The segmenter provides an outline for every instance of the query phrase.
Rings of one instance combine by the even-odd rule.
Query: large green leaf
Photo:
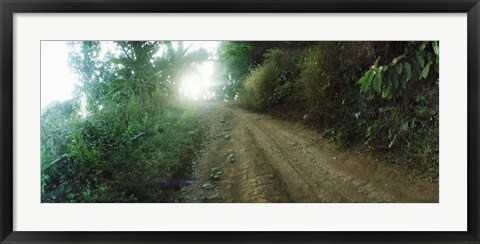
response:
[[[373,66],[376,67],[378,66],[378,64],[380,57],[378,57],[375,61]]]
[[[395,68],[398,74],[400,75],[402,73],[403,69],[402,63],[399,63],[395,65]]]
[[[361,84],[361,90],[362,92],[366,92],[370,86],[373,78],[374,76],[373,70],[370,70],[366,72],[364,76],[360,79],[358,83]]]
[[[375,72],[373,69],[369,76],[367,82],[367,88],[371,86],[372,81],[375,76]]]
[[[377,72],[373,81],[373,87],[376,92],[379,93],[381,92],[382,77],[382,73],[381,72]]]
[[[433,41],[432,43],[432,47],[434,51],[435,55],[437,55],[438,57],[439,53],[439,45],[437,41]]]
[[[392,91],[392,87],[390,83],[387,83],[386,87],[382,92],[382,98],[384,99],[388,98],[386,99],[390,99],[392,94],[391,89]]]
[[[425,48],[428,42],[424,41],[421,45],[419,49],[419,50],[423,51]]]
[[[430,66],[432,63],[431,61],[427,63],[423,69],[421,74],[420,78],[426,78],[428,75]]]
[[[424,51],[420,51],[416,53],[416,59],[421,68],[423,68],[425,64],[425,62]]]
[[[366,81],[366,79],[367,79],[369,75],[367,73],[369,72],[366,72],[357,82],[357,84],[359,84],[363,86],[363,85]]]
[[[409,64],[411,63],[405,62],[403,64],[405,72],[404,72],[406,76],[406,81],[409,81],[411,78],[411,72],[412,66]]]

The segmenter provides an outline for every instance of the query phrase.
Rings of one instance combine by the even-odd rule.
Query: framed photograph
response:
[[[346,1],[332,2],[320,0],[301,2],[275,0],[259,1],[84,1],[1,1],[1,64],[0,231],[0,243],[108,242],[197,243],[217,242],[284,243],[402,242],[407,243],[479,243],[478,94],[479,1]]]

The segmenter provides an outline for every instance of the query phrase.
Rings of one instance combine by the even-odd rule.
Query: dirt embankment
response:
[[[359,152],[342,150],[322,138],[318,132],[300,125],[273,118],[269,116],[251,113],[234,106],[223,103],[204,103],[199,106],[199,112],[202,116],[203,122],[209,125],[208,140],[206,149],[199,161],[194,163],[194,184],[184,188],[179,200],[183,202],[237,202],[241,203],[274,202],[390,202],[439,202],[438,184],[431,183],[414,176],[407,170],[382,163],[363,155]]]

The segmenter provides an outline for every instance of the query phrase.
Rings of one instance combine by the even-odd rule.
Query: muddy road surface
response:
[[[208,125],[208,134],[205,148],[199,160],[194,163],[193,184],[183,188],[178,201],[183,202],[269,203],[293,202],[297,203],[384,202],[439,202],[438,184],[428,182],[415,176],[408,170],[392,166],[368,157],[357,151],[342,149],[322,138],[318,132],[305,126],[277,119],[270,116],[248,112],[234,105],[210,102],[198,105],[198,111],[202,118],[202,123]]]

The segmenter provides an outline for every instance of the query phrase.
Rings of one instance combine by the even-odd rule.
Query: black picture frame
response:
[[[478,130],[479,100],[479,21],[480,5],[478,0],[343,0],[220,0],[96,0],[0,0],[1,24],[0,98],[1,102],[0,111],[1,118],[0,127],[0,239],[1,243],[121,243],[274,243],[344,243],[356,242],[370,243],[374,242],[423,243],[479,243],[479,193],[478,140],[480,135]],[[343,13],[468,13],[468,166],[468,231],[464,232],[29,232],[13,231],[13,125],[13,17],[14,13],[47,13],[172,13],[183,12],[236,13],[240,12],[261,13],[279,12],[284,13],[313,13],[318,12]]]

